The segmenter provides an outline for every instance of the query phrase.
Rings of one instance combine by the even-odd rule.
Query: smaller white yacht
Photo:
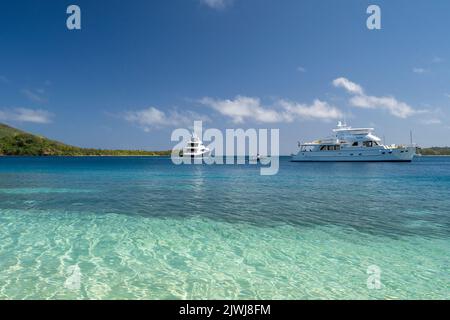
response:
[[[299,144],[300,149],[297,155],[293,155],[292,161],[297,162],[392,162],[411,162],[415,155],[417,147],[412,144],[406,146],[400,145],[383,145],[380,138],[373,134],[374,128],[353,128],[339,122],[336,129],[333,130],[333,135],[323,139],[308,143]]]
[[[194,134],[193,134],[190,140],[187,144],[187,145],[183,150],[183,157],[189,157],[193,158],[202,157],[206,157],[209,155],[210,151],[207,147],[204,146],[202,141]]]

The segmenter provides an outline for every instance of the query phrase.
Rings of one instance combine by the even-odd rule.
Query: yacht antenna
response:
[[[413,134],[411,129],[410,132],[410,144],[413,145]]]

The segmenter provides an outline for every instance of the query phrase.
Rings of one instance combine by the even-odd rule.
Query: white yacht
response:
[[[297,155],[293,155],[292,161],[297,162],[393,162],[411,162],[415,155],[417,147],[412,144],[407,146],[397,145],[383,145],[380,138],[373,134],[374,128],[352,128],[341,122],[339,122],[336,129],[333,130],[333,135],[327,138],[308,143],[299,144],[300,149]]]
[[[206,157],[209,155],[210,151],[207,147],[205,147],[200,139],[194,134],[193,134],[190,140],[187,144],[187,145],[183,150],[183,157],[189,157],[193,158],[200,157]]]

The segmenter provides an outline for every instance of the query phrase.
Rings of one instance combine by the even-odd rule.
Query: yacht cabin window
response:
[[[341,149],[339,145],[324,145],[320,147],[320,151],[334,151],[339,150]]]

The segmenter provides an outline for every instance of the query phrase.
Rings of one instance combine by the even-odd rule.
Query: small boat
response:
[[[258,163],[262,160],[266,158],[262,156],[258,153],[256,156],[250,157],[249,158],[250,161],[253,161]]]
[[[383,145],[380,138],[373,134],[374,128],[353,128],[339,122],[336,129],[333,130],[333,135],[327,138],[308,143],[299,143],[299,152],[292,157],[292,161],[297,162],[411,162],[416,154],[417,150],[417,146],[412,144],[407,146],[397,145]]]
[[[197,158],[200,157],[200,158],[209,156],[210,152],[208,148],[204,146],[202,141],[201,141],[194,133],[184,149],[183,150],[183,157]]]

